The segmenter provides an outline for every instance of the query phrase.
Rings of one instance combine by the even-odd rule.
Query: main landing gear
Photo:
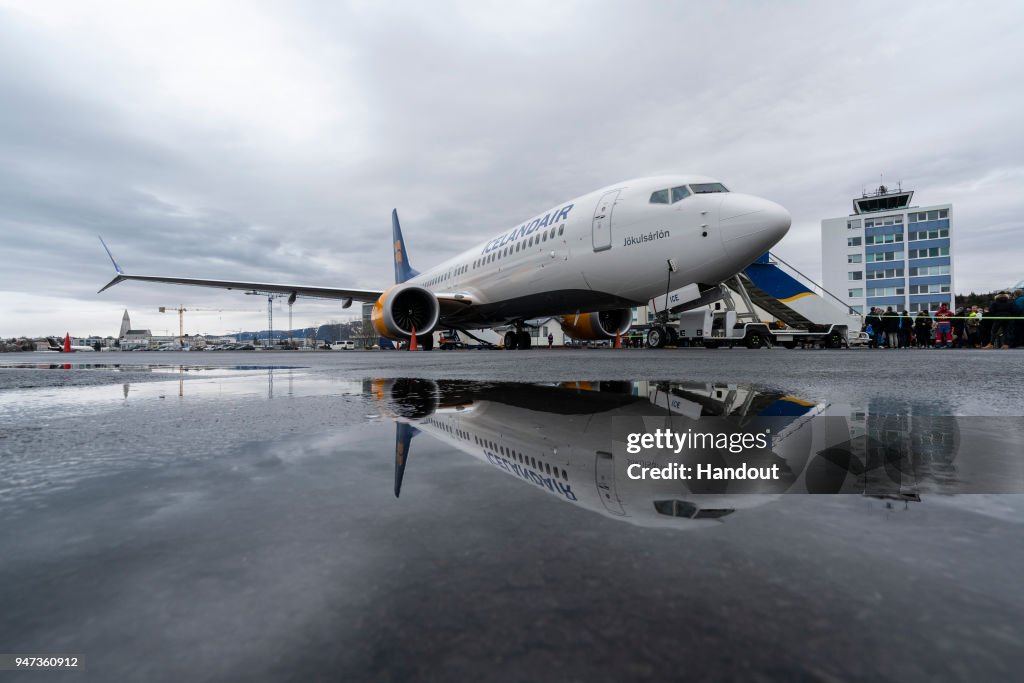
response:
[[[530,349],[532,344],[532,338],[528,331],[523,329],[522,323],[516,323],[516,330],[511,330],[505,333],[504,338],[504,348],[507,350],[521,349],[526,350]]]

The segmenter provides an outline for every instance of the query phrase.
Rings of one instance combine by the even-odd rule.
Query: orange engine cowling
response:
[[[378,334],[389,339],[409,339],[414,327],[417,337],[430,334],[439,322],[440,306],[435,294],[417,285],[396,285],[383,293],[374,304],[371,315],[371,321]]]
[[[560,324],[564,332],[569,336],[578,340],[602,340],[615,338],[617,334],[624,334],[630,328],[632,321],[632,310],[627,308],[607,311],[560,316]]]

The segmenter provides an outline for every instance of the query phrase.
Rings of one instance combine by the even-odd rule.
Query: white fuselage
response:
[[[734,275],[780,240],[790,227],[790,216],[778,203],[733,192],[691,193],[683,199],[667,203],[652,203],[652,195],[660,191],[718,181],[701,176],[664,176],[638,179],[609,186],[558,205],[409,280],[437,294],[461,293],[474,303],[459,313],[443,315],[441,323],[483,327],[508,320],[616,309],[644,304],[661,293],[692,283],[719,283]]]
[[[775,498],[785,489],[772,486],[762,493],[694,493],[686,482],[663,480],[634,480],[627,476],[626,462],[613,454],[613,418],[672,414],[676,429],[683,432],[686,426],[698,427],[702,416],[701,402],[732,412],[738,393],[746,395],[749,391],[732,386],[679,385],[688,391],[669,395],[668,410],[660,408],[664,398],[654,384],[638,382],[612,393],[579,388],[583,383],[554,386],[524,385],[490,387],[479,396],[439,408],[420,420],[406,420],[441,442],[481,460],[528,485],[575,506],[639,526],[681,528],[713,524],[716,518],[702,516],[697,509],[734,510],[755,507]],[[809,417],[820,415],[825,406],[803,403],[809,412],[792,417],[789,428],[800,433],[780,432],[772,446],[776,454],[788,462],[796,474],[804,470],[808,454],[825,448],[824,441],[812,447],[810,440],[826,438],[820,429],[815,436]],[[691,516],[668,515],[656,505],[660,501],[684,501],[696,512]],[[784,402],[797,400],[781,395],[771,400]],[[548,410],[543,406],[557,406],[557,410]]]

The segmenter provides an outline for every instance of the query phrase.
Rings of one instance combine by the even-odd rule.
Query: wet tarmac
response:
[[[1024,665],[1024,495],[994,492],[1020,490],[1024,452],[1016,352],[738,350],[461,352],[10,354],[0,364],[0,653],[77,654],[80,671],[0,672],[2,681],[438,680],[559,681],[646,680],[1015,680]],[[772,421],[777,435],[770,457],[783,468],[784,483],[760,490],[628,480],[614,430],[619,420],[656,417],[691,426],[723,417]],[[998,477],[979,475],[979,463],[997,468]],[[903,447],[877,449],[877,438]]]

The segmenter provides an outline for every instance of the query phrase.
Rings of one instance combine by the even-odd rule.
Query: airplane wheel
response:
[[[523,350],[527,350],[531,348],[532,343],[532,339],[528,331],[523,330],[519,334],[519,348]]]
[[[663,348],[666,342],[666,337],[665,330],[660,327],[656,326],[649,329],[647,335],[647,345],[651,348]]]
[[[518,336],[516,332],[512,331],[507,331],[504,337],[504,345],[506,350],[514,350],[518,348]]]
[[[677,331],[671,327],[665,328],[666,334],[666,340],[665,345],[672,346],[678,346],[679,338]]]

